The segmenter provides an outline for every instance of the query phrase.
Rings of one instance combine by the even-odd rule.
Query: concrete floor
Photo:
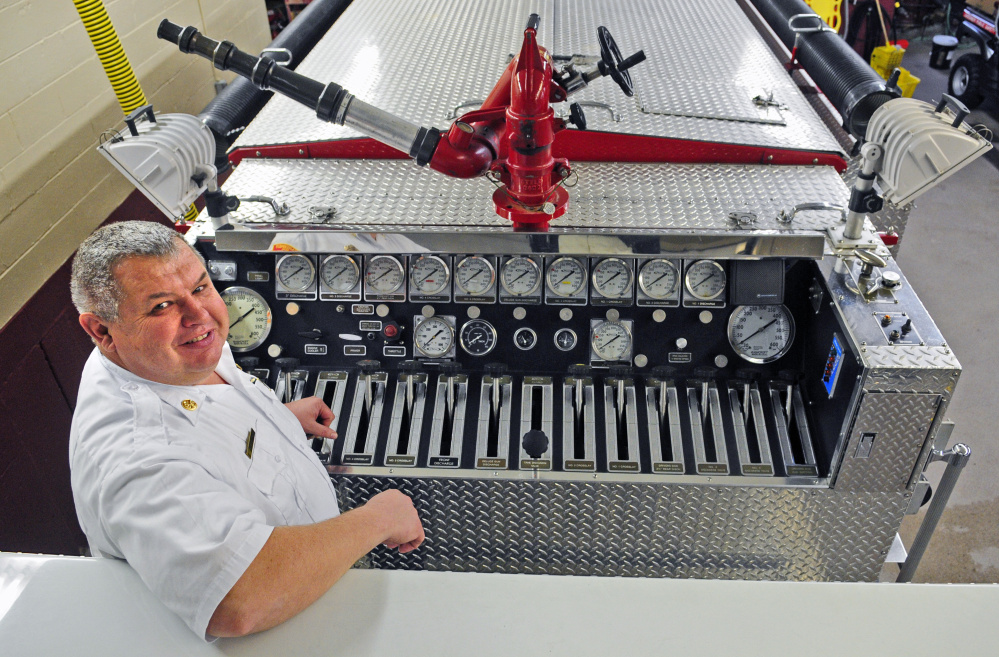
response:
[[[999,582],[999,442],[996,429],[999,424],[999,398],[994,367],[999,366],[999,342],[991,332],[999,320],[999,152],[996,148],[919,198],[906,227],[898,257],[900,267],[934,319],[963,366],[963,372],[946,416],[957,424],[950,443],[968,443],[973,452],[913,581],[930,582]],[[909,36],[910,44],[901,65],[922,79],[913,97],[934,102],[947,90],[948,72],[929,68],[930,38],[942,29],[929,28],[925,37]],[[993,96],[974,111],[968,120],[972,125],[984,124],[999,136],[999,96]],[[910,545],[924,514],[906,517],[901,533],[906,546]],[[926,475],[936,484],[944,468],[943,464],[931,464]],[[965,45],[955,57],[968,51]]]

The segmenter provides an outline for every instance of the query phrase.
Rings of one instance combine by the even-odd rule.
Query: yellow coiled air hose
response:
[[[122,110],[126,116],[136,109],[147,104],[146,98],[137,80],[112,23],[101,0],[74,0],[74,4],[96,51],[102,66],[111,84]],[[184,216],[184,221],[194,221],[199,213],[193,204]]]

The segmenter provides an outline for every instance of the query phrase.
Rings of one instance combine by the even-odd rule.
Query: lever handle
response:
[[[964,119],[970,112],[967,106],[955,97],[949,94],[942,94],[942,98],[938,103],[935,109],[935,113],[940,113],[949,104],[953,105],[956,110],[956,117],[951,126],[958,129]]]
[[[548,450],[550,442],[548,437],[543,430],[531,430],[526,433],[521,441],[525,452],[533,459],[537,459],[544,455]]]

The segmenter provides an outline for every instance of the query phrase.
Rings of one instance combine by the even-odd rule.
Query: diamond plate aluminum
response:
[[[824,201],[845,205],[848,190],[831,167],[779,167],[740,165],[680,165],[624,163],[580,163],[575,166],[579,178],[565,215],[550,224],[554,227],[576,227],[657,231],[668,229],[736,230],[728,214],[733,211],[754,212],[759,218],[750,228],[791,232],[775,219],[782,208],[805,202]],[[267,203],[244,203],[231,216],[236,223],[316,224],[308,209],[315,206],[334,206],[337,212],[330,225],[355,230],[360,226],[432,229],[436,227],[448,228],[495,227],[508,230],[509,223],[495,214],[491,197],[494,187],[487,179],[455,180],[405,161],[387,160],[244,160],[223,186],[227,193],[239,196],[257,195],[272,196],[291,206],[291,214],[279,218]],[[828,211],[810,211],[797,214],[792,230],[821,230],[839,222],[840,214]],[[207,214],[202,212],[201,221],[208,221]]]
[[[830,490],[567,482],[519,482],[461,479],[334,476],[342,509],[354,508],[384,489],[397,488],[411,496],[423,522],[427,541],[408,556],[379,547],[359,563],[360,567],[487,572],[766,580],[875,581],[908,503],[904,494],[842,493]]]
[[[555,8],[554,55],[559,56],[579,55],[599,56],[597,26],[607,25],[625,56],[643,48],[648,59],[631,71],[636,97],[628,98],[610,81],[599,81],[571,98],[578,100],[608,104],[622,119],[616,123],[607,112],[587,112],[589,129],[596,130],[767,146],[841,152],[841,148],[738,5],[730,0],[703,0],[699,2],[657,2],[650,0],[557,0]],[[758,95],[770,96],[787,109],[762,114],[751,100]],[[778,121],[775,125],[761,121]]]
[[[485,99],[520,44],[529,15],[534,12],[541,16],[538,38],[542,46],[551,43],[553,0],[366,0],[352,3],[295,71],[322,82],[334,81],[365,102],[411,122],[426,126],[446,127],[448,113],[465,101]],[[275,95],[234,143],[235,148],[353,138],[363,136],[353,129],[320,121],[313,111],[285,97]]]
[[[618,0],[612,3],[574,0],[435,0],[367,0],[353,3],[296,70],[321,82],[335,80],[358,98],[415,124],[445,128],[455,108],[472,109],[488,95],[520,42],[529,13],[541,15],[539,42],[556,55],[584,55],[589,62],[599,55],[596,26],[607,25],[627,54],[642,47],[650,58],[632,71],[637,97],[628,99],[610,79],[597,81],[570,100],[602,104],[613,112],[587,108],[590,130],[841,153],[841,148],[736,4],[722,0],[699,3],[656,3],[640,0]],[[237,148],[354,138],[361,135],[350,128],[323,123],[310,110],[286,98],[274,96],[233,145]],[[753,96],[770,94],[787,109],[762,111],[752,103]],[[725,34],[725,47],[719,47],[718,36]]]
[[[915,466],[929,435],[943,398],[938,394],[867,393],[863,395],[834,485],[836,490],[855,492],[903,491],[908,485]],[[858,455],[858,447],[866,434],[874,434],[873,447],[868,458]]]

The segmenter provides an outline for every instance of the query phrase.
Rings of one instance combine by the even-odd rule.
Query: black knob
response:
[[[650,375],[654,378],[665,379],[672,379],[676,374],[676,368],[669,366],[656,366],[650,371]]]
[[[542,430],[531,430],[526,433],[523,438],[522,443],[525,452],[533,459],[538,459],[548,450],[550,441],[547,435]]]
[[[421,367],[418,361],[411,360],[407,360],[400,363],[399,368],[400,371],[411,372],[415,372],[419,371]]]
[[[316,340],[320,340],[323,336],[322,330],[315,328],[307,331],[298,332],[298,336],[308,339]]]
[[[451,360],[440,363],[440,368],[441,372],[450,378],[457,374],[462,370],[461,365],[458,361]]]
[[[495,378],[501,376],[507,372],[509,367],[504,363],[488,363],[483,367],[486,373]]]
[[[592,375],[592,369],[590,366],[583,364],[572,364],[568,369],[569,374],[575,378],[585,378]]]
[[[609,375],[614,378],[622,379],[627,378],[632,375],[632,369],[630,366],[620,365],[614,365],[609,367]]]
[[[298,358],[290,357],[283,357],[275,359],[274,363],[283,371],[292,370],[299,366],[300,362]]]
[[[573,124],[580,130],[586,130],[587,127],[585,115],[582,108],[578,102],[575,102],[570,105],[570,110],[569,123]]]
[[[364,360],[358,361],[357,365],[359,369],[362,373],[368,374],[372,373],[377,370],[381,367],[381,363],[379,361],[371,359]]]
[[[254,369],[259,366],[259,357],[244,357],[239,359],[238,363],[244,371],[249,371]]]

